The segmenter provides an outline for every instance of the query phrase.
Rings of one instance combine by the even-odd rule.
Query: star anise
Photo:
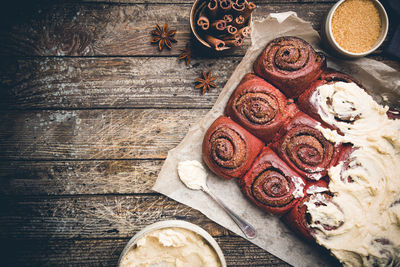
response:
[[[165,45],[167,48],[171,49],[172,45],[172,42],[178,42],[174,39],[173,35],[174,36],[176,32],[176,30],[168,30],[168,26],[166,22],[162,28],[157,24],[155,29],[150,32],[154,36],[151,41],[152,44],[158,43],[158,47],[161,52]]]
[[[211,71],[210,70],[207,74],[204,70],[202,73],[202,77],[195,79],[196,83],[199,83],[194,87],[197,88],[202,88],[202,94],[204,95],[207,90],[208,92],[211,88],[212,87],[216,88],[216,84],[214,83],[214,79],[215,81],[217,77],[211,75]]]
[[[191,60],[192,52],[191,48],[189,44],[187,44],[185,48],[186,49],[181,49],[182,53],[178,56],[178,59],[184,59],[187,66],[188,65],[189,65]]]

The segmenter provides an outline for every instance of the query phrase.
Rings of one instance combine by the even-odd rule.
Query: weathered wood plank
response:
[[[4,88],[1,92],[0,104],[2,108],[33,109],[65,109],[112,108],[116,107],[133,108],[159,107],[182,108],[211,108],[222,88],[239,62],[240,58],[200,59],[194,60],[192,67],[186,67],[183,63],[171,58],[32,58],[30,59],[10,59],[1,65],[0,86]],[[202,69],[211,69],[218,78],[217,83],[218,87],[213,89],[204,96],[200,94],[199,90],[194,89],[194,78],[200,75]],[[400,69],[400,65],[396,67]]]
[[[31,265],[36,266],[58,266],[63,265],[86,266],[116,266],[120,254],[129,239],[103,239],[95,240],[47,239],[43,240],[31,239],[6,239],[8,240],[0,240],[8,245],[3,248],[3,252],[2,265],[9,266]],[[236,236],[222,237],[215,237],[224,254],[228,266],[278,266],[276,267],[290,266],[278,258],[240,237]]]
[[[87,110],[65,111],[45,111],[25,112],[13,111],[0,115],[1,126],[0,137],[0,159],[27,159],[32,160],[39,159],[58,159],[164,159],[168,151],[173,148],[182,140],[190,126],[206,114],[207,110],[163,109],[137,109],[131,110],[119,109],[117,110]]]
[[[2,204],[0,208],[0,238],[21,238],[44,239],[49,237],[66,239],[107,238],[125,238],[133,236],[133,234],[147,225],[158,221],[172,219],[183,219],[199,225],[207,230],[214,236],[224,236],[229,235],[228,231],[205,217],[198,211],[158,194],[152,195],[123,195],[60,197],[1,197]]]
[[[0,31],[0,55],[57,55],[61,56],[66,55],[74,56],[103,55],[133,56],[144,55],[177,55],[190,39],[189,15],[191,3],[181,4],[178,9],[174,5],[156,4],[119,5],[111,4],[89,4],[55,3],[37,9],[33,8],[30,13],[20,17],[12,25]],[[320,26],[321,20],[332,5],[331,3],[319,3],[309,2],[300,4],[296,3],[290,4],[269,4],[261,5],[254,13],[254,19],[260,19],[272,12],[279,12],[291,10],[296,11],[301,18],[311,22],[317,30]],[[169,23],[170,27],[177,29],[176,38],[179,42],[169,51],[157,52],[156,47],[150,45],[150,32],[154,27],[155,23],[163,24],[165,22]],[[228,53],[236,55],[243,55],[248,45],[244,46]]]
[[[97,3],[106,3],[123,4],[121,3],[128,4],[143,4],[147,3],[156,4],[187,4],[188,2],[189,1],[181,0],[159,0],[155,1],[145,0],[83,0],[83,2],[92,3],[90,2]],[[309,3],[307,2],[316,3],[334,3],[334,0],[253,0],[252,2],[258,5],[275,4],[299,3]]]
[[[101,161],[0,161],[0,194],[12,196],[33,195],[69,195],[92,194],[125,194],[152,193],[151,188],[155,181],[163,163],[163,160],[105,160]]]
[[[191,65],[187,66],[176,58],[145,57],[135,58],[117,58],[110,58],[7,58],[0,63],[0,109],[55,109],[122,108],[146,108],[157,107],[180,108],[211,108],[229,77],[241,59],[236,57],[213,59],[193,59]],[[195,78],[200,77],[202,70],[212,70],[213,75],[218,77],[216,81],[217,86],[202,96],[199,89],[195,89]]]
[[[215,102],[224,85],[241,59],[237,57],[229,57],[214,59],[194,59],[189,67],[175,58],[150,57],[128,58],[107,57],[107,58],[8,58],[0,62],[0,109],[85,109],[108,108],[152,108],[156,107],[181,108],[211,108]],[[202,70],[211,70],[214,75],[218,76],[217,87],[204,95],[200,95],[200,90],[194,88],[194,79],[200,75]],[[385,61],[379,56],[378,59],[400,70],[400,64],[393,61]]]

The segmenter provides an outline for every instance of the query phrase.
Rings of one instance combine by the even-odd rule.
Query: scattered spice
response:
[[[197,88],[202,88],[202,94],[204,95],[206,91],[209,91],[212,87],[215,88],[216,86],[215,82],[214,84],[214,79],[215,81],[217,77],[211,75],[211,71],[210,70],[207,74],[204,70],[202,73],[202,77],[195,79],[196,83],[199,83],[194,87]]]
[[[172,42],[178,42],[174,39],[173,35],[174,36],[176,32],[176,30],[168,30],[168,26],[166,22],[162,28],[157,24],[155,29],[150,32],[153,36],[153,37],[151,41],[152,44],[158,43],[159,52],[160,51],[162,51],[165,45],[170,50],[172,46]]]
[[[190,46],[188,43],[185,48],[186,49],[181,49],[182,53],[178,56],[178,59],[184,59],[187,66],[188,64],[189,66],[191,59],[192,55],[192,51]]]
[[[372,48],[378,39],[381,31],[381,20],[378,9],[372,1],[368,0],[349,0],[342,3],[336,10],[332,18],[332,31],[334,38],[340,47],[350,52],[359,53],[367,51]]]

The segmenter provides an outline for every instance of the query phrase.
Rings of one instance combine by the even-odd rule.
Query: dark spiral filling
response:
[[[221,167],[229,169],[234,169],[242,165],[246,158],[246,145],[243,139],[237,132],[230,128],[225,127],[221,127],[214,132],[210,137],[211,151],[211,158],[215,163]]]
[[[342,169],[341,170],[341,181],[345,183],[350,183],[359,182],[364,180],[364,178],[362,174],[360,176],[360,173],[364,172],[368,174],[366,175],[371,175],[368,170],[361,162],[357,161],[357,157],[351,155],[351,151],[348,156],[343,161]],[[352,175],[345,175],[346,171],[350,170],[352,169],[359,169]],[[352,150],[356,150],[359,148],[355,148]]]
[[[263,125],[270,123],[276,117],[279,106],[278,102],[275,97],[265,93],[252,92],[254,93],[247,93],[238,97],[234,104],[239,113],[246,117],[248,121],[254,124]]]
[[[333,105],[333,98],[335,98],[336,92],[331,96],[333,97],[328,97],[326,103],[334,113],[334,116],[335,120],[348,123],[353,123],[358,119],[361,117],[361,113],[357,112],[355,106],[353,102],[347,101],[343,102],[348,106],[348,112],[344,113],[340,113],[336,111]]]
[[[252,193],[255,199],[264,204],[273,207],[281,207],[286,205],[290,203],[294,198],[293,193],[294,189],[294,185],[292,181],[283,174],[277,169],[272,168],[268,168],[258,175],[255,179],[252,185]]]
[[[341,181],[349,183],[353,183],[355,177],[349,176],[345,176],[343,175],[344,171],[351,169],[355,167],[361,167],[363,166],[359,163],[354,164],[355,159],[353,156],[352,158],[348,158],[348,159],[344,161],[343,166],[341,172]]]
[[[271,47],[267,54],[266,58],[267,62],[273,63],[278,69],[290,72],[296,71],[301,69],[305,67],[309,60],[310,47],[307,44],[300,40],[292,38],[293,39],[278,39]],[[267,67],[270,64],[266,64]]]
[[[330,202],[334,204],[338,209],[341,213],[342,212],[341,208],[332,200],[332,196],[326,193],[319,193],[323,196],[324,200],[325,201],[320,201],[315,203],[316,206],[326,206],[328,202]],[[337,225],[334,225],[324,224],[317,220],[318,221],[314,221],[315,224],[318,224],[322,226],[325,230],[330,231],[335,230],[342,226],[344,223],[343,221],[339,221]],[[310,215],[307,216],[308,224],[312,223],[311,222],[311,219]],[[308,200],[304,202],[304,203],[308,201]]]
[[[290,160],[296,167],[305,172],[310,173],[320,172],[322,169],[326,169],[333,157],[334,147],[332,143],[325,139],[321,132],[313,128],[301,126],[293,128],[286,136],[283,145],[284,150]]]

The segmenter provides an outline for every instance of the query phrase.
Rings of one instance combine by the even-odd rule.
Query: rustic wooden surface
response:
[[[5,266],[32,265],[75,265],[112,266],[116,264],[120,253],[131,236],[146,225],[165,219],[182,219],[201,225],[216,238],[225,254],[229,266],[288,266],[283,261],[214,223],[197,211],[150,190],[168,152],[181,141],[189,127],[211,108],[222,88],[246,51],[249,41],[241,48],[216,58],[211,56],[197,56],[188,67],[175,58],[190,40],[189,13],[192,1],[166,0],[151,1],[141,0],[88,0],[84,1],[32,1],[27,3],[18,1],[2,8],[0,36],[0,179],[0,238]],[[260,0],[254,18],[266,17],[269,13],[293,10],[319,30],[324,16],[335,1],[323,0]],[[177,43],[172,49],[159,52],[149,42],[149,32],[156,24],[165,22],[177,30]],[[194,87],[194,80],[204,70],[212,70],[218,77],[217,88],[203,96]],[[380,50],[369,57],[381,60],[400,71],[400,65]]]

